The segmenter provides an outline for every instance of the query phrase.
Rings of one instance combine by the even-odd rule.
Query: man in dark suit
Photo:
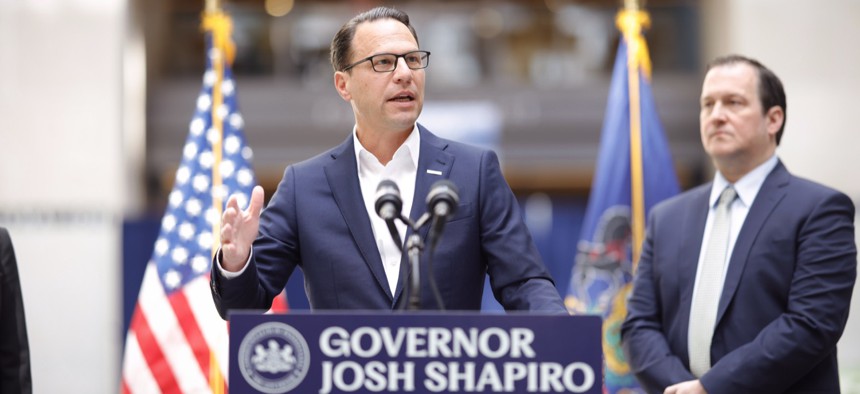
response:
[[[23,304],[15,254],[9,233],[5,228],[0,227],[0,393],[32,393],[32,387],[30,365],[30,357]]]
[[[647,234],[622,330],[622,341],[633,371],[649,393],[839,393],[836,347],[847,320],[856,273],[856,250],[853,221],[855,213],[852,201],[842,193],[790,174],[774,153],[783,131],[786,114],[785,94],[779,79],[758,61],[739,56],[727,56],[710,64],[702,88],[700,121],[702,143],[718,170],[713,182],[691,190],[654,207],[649,217]]]
[[[501,172],[494,152],[438,138],[416,122],[423,105],[425,73],[430,53],[419,49],[417,36],[405,13],[381,6],[352,18],[335,36],[331,48],[335,87],[340,96],[352,106],[356,123],[352,134],[339,146],[306,161],[288,167],[275,194],[260,217],[263,195],[261,187],[254,189],[248,210],[242,211],[234,198],[229,201],[222,217],[221,244],[211,276],[213,298],[223,318],[230,309],[267,309],[297,266],[303,270],[306,290],[312,309],[393,310],[407,302],[404,287],[412,271],[374,207],[377,184],[385,178],[397,183],[403,199],[403,215],[415,220],[427,209],[424,200],[434,182],[447,178],[459,188],[459,203],[455,214],[448,221],[433,259],[433,275],[443,307],[458,310],[480,309],[485,273],[489,273],[495,297],[508,310],[531,310],[565,313],[563,303],[531,240],[514,197]],[[421,309],[440,308],[432,292],[422,290]],[[401,223],[396,225],[401,240],[413,233]],[[421,269],[421,289],[428,289],[428,273]]]

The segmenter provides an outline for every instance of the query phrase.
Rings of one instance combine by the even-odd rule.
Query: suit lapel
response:
[[[365,206],[358,177],[357,167],[352,135],[350,135],[344,143],[334,150],[331,156],[333,160],[324,169],[330,189],[344,219],[365,261],[379,285],[390,298],[391,294],[377,245],[373,235],[372,227]]]
[[[426,197],[433,183],[442,179],[448,179],[454,159],[453,155],[444,151],[448,147],[448,142],[436,136],[419,124],[418,129],[420,133],[420,146],[419,161],[417,169],[413,202],[410,213],[410,218],[415,222],[427,211],[426,202]],[[401,265],[405,267],[405,276],[402,269],[395,292],[395,302],[402,296],[404,282],[411,272],[411,270],[405,243]],[[430,226],[425,226],[418,231],[421,238],[425,240]],[[408,243],[409,236],[414,232],[408,230],[404,242]]]
[[[736,291],[751,250],[766,220],[786,194],[786,187],[790,179],[790,175],[782,163],[778,162],[773,171],[767,176],[750,208],[735,244],[730,261],[719,304],[716,324],[718,325]]]
[[[680,245],[679,254],[679,281],[681,288],[681,306],[679,310],[687,312],[689,317],[693,290],[705,226],[709,209],[709,198],[711,187],[710,183],[699,188],[691,201],[692,206],[684,211],[691,213],[683,220],[683,227],[681,232],[683,239]]]

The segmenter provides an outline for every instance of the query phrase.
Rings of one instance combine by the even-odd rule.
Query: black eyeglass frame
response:
[[[347,71],[360,64],[371,60],[371,66],[374,71],[380,73],[394,72],[399,62],[398,59],[403,58],[406,62],[408,67],[412,70],[426,69],[429,65],[429,57],[431,53],[430,51],[422,50],[415,50],[403,54],[385,53],[381,53],[369,56],[344,67],[342,71]],[[394,65],[391,70],[387,70],[381,71],[377,70],[375,65],[372,61],[372,59],[381,56],[394,56],[395,58]],[[424,65],[416,68],[409,67],[408,61],[406,61],[405,57],[416,53],[423,54],[422,58],[426,58],[426,62],[422,62]]]

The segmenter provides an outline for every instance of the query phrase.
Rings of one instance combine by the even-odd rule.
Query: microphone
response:
[[[454,214],[457,208],[459,201],[458,189],[455,184],[448,180],[439,180],[432,185],[430,191],[427,196],[428,211],[432,214],[433,218],[430,233],[430,251],[434,249],[440,235],[448,218]]]
[[[402,201],[397,184],[391,180],[385,179],[380,182],[377,187],[375,209],[378,215],[387,222],[399,218],[402,207]]]
[[[401,212],[403,204],[397,184],[393,180],[385,179],[378,184],[376,195],[375,209],[378,215],[386,222],[389,232],[398,248],[402,251],[402,241],[395,225],[395,219],[401,218]]]

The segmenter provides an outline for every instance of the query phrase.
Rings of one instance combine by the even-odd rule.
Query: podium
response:
[[[345,312],[322,313],[298,312],[266,315],[246,312],[231,313],[229,383],[230,393],[449,393],[458,392],[481,393],[541,393],[545,392],[602,393],[602,375],[601,319],[596,316],[575,316],[514,313],[499,315],[458,312],[351,313]]]

